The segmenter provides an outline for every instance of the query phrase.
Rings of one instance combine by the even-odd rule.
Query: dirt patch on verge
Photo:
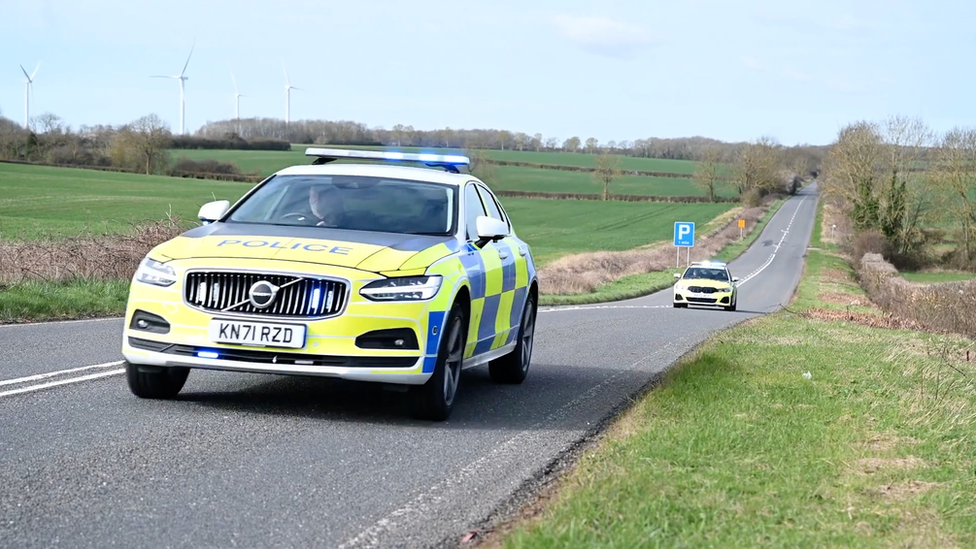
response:
[[[898,329],[907,329],[911,330],[922,331],[922,327],[913,321],[902,319],[891,315],[885,316],[863,312],[842,310],[835,310],[819,308],[815,308],[803,313],[809,318],[826,321],[846,321],[877,328]]]
[[[894,483],[882,486],[878,490],[879,495],[886,499],[901,501],[929,491],[939,485],[938,483],[926,482],[914,480],[901,483]]]
[[[879,470],[904,469],[912,469],[926,467],[926,462],[919,458],[912,456],[902,458],[881,458],[875,457],[858,459],[854,464],[855,470],[861,474],[873,474]]]

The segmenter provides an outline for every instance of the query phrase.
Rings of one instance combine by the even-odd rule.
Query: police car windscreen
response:
[[[321,227],[412,234],[448,235],[456,229],[456,207],[457,187],[427,182],[359,176],[333,176],[286,175],[273,177],[236,208],[228,218],[228,222]]]
[[[728,281],[729,279],[727,273],[724,269],[710,268],[691,268],[685,273],[685,278],[692,279],[705,279],[719,281]]]

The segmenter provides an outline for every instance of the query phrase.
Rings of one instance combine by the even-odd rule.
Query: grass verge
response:
[[[592,292],[576,294],[541,294],[539,298],[541,306],[579,305],[609,302],[635,298],[648,295],[671,286],[674,281],[673,274],[682,271],[679,267],[665,270],[642,273],[626,276],[599,286]],[[740,256],[760,235],[768,222],[779,210],[786,199],[780,199],[773,203],[751,231],[740,241],[735,241],[727,245],[716,255],[715,259],[729,262]],[[706,232],[715,228],[706,226]]]
[[[619,419],[596,448],[585,454],[534,518],[506,525],[485,545],[511,547],[783,546],[930,547],[973,546],[976,542],[976,493],[973,475],[976,453],[967,441],[976,437],[976,359],[968,361],[972,340],[905,330],[872,327],[886,315],[851,315],[843,305],[824,302],[823,294],[842,293],[865,299],[848,265],[830,252],[813,250],[792,309],[750,321],[717,335],[664,375],[659,385]],[[833,309],[845,320],[825,320]]]
[[[77,279],[56,282],[28,281],[0,288],[0,323],[12,323],[87,318],[122,315],[125,309],[128,292],[129,280],[93,280]]]

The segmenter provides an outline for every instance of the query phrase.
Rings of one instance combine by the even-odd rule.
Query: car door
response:
[[[499,285],[493,289],[500,287],[500,295],[495,326],[496,337],[491,348],[496,349],[515,342],[528,290],[529,257],[528,246],[513,235],[510,221],[491,191],[482,185],[476,185],[488,215],[505,223],[508,228],[508,233],[503,239],[486,245],[485,254],[491,247],[497,254],[497,265],[500,271]]]
[[[464,357],[466,359],[483,355],[493,349],[497,334],[496,323],[501,297],[501,277],[502,261],[496,247],[490,244],[478,248],[477,217],[487,215],[481,196],[474,182],[465,184],[463,196],[466,245],[462,253],[461,260],[467,272],[471,290],[471,307],[468,334]]]

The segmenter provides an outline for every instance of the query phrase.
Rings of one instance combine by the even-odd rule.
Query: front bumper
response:
[[[732,305],[734,301],[734,291],[720,291],[712,293],[698,293],[686,291],[680,291],[675,289],[673,293],[673,303],[701,306],[719,306],[724,307]]]
[[[265,315],[232,315],[235,321],[299,324],[306,326],[306,336],[301,348],[269,347],[215,343],[210,334],[211,320],[229,315],[208,313],[189,306],[184,300],[182,278],[171,287],[163,288],[135,282],[131,285],[122,338],[122,355],[132,365],[193,368],[260,373],[333,377],[352,380],[417,385],[425,383],[434,370],[443,315],[440,298],[422,302],[373,302],[358,295],[358,289],[376,276],[352,270],[329,268],[327,275],[348,279],[352,286],[347,305],[339,316],[307,320],[283,319]],[[248,262],[247,268],[275,271],[281,268],[281,264],[255,266],[254,262]],[[140,328],[135,321],[147,316],[151,319],[159,318]],[[385,342],[398,339],[406,342],[403,348],[398,349]],[[377,333],[401,334],[391,338],[376,338]],[[373,337],[369,340],[362,338],[367,334]],[[454,291],[446,286],[441,291]]]

